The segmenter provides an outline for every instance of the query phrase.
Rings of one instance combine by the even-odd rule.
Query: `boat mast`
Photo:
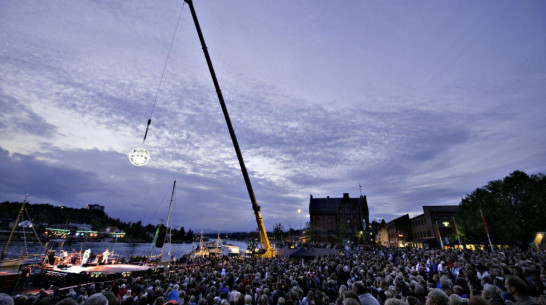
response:
[[[169,228],[169,224],[171,213],[173,200],[176,183],[176,179],[173,183],[173,185],[170,202],[168,216],[166,224],[166,227]],[[161,258],[163,253],[164,246],[164,242],[161,248],[161,251],[159,256],[161,260]]]
[[[220,234],[220,230],[218,230],[218,235],[216,245],[216,249],[218,250],[221,246]]]
[[[7,251],[9,244],[16,228],[20,217],[24,209],[25,204],[29,195],[27,193],[18,213],[12,229],[9,236],[5,246],[0,257],[0,260],[3,260]]]
[[[255,197],[248,173],[247,172],[243,157],[233,128],[231,122],[220,88],[212,63],[197,17],[192,0],[184,0],[189,6],[195,26],[197,31],[208,66],[217,94],[229,131],[245,182],[253,208],[260,235],[260,242],[263,248],[266,252],[264,256],[272,257],[276,256],[275,249],[270,245],[261,214],[261,208],[258,204]]]

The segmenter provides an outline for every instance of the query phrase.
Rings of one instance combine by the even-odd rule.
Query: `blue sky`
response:
[[[371,218],[392,219],[402,214],[418,215],[422,205],[456,204],[476,188],[519,169],[531,174],[546,171],[546,3],[542,1],[391,1],[196,1],[195,7],[268,230],[278,221],[286,227],[299,227],[298,208],[308,212],[309,195],[324,197],[359,196],[359,182],[368,198]],[[256,228],[247,192],[189,11],[180,1],[0,1],[0,128],[0,200],[19,201],[29,192],[29,202],[82,207],[89,203],[103,204],[111,217],[156,224],[165,215],[171,182],[177,179],[175,225],[193,229],[252,230]],[[153,158],[146,167],[133,167],[126,155],[140,145],[181,8],[182,14],[145,145]]]

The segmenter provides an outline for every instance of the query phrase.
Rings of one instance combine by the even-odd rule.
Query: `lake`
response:
[[[111,252],[118,254],[122,257],[139,256],[157,255],[159,254],[161,249],[154,246],[150,243],[97,242],[75,242],[55,243],[50,244],[48,249],[56,250],[58,254],[62,249],[71,252],[82,252],[87,249],[91,249],[92,254],[100,254],[107,249]],[[22,241],[11,241],[5,257],[16,257],[27,254],[42,254],[46,252],[37,241],[27,241],[25,251],[25,243]],[[196,247],[196,243],[170,244],[166,243],[163,249],[163,259],[169,259],[168,251],[170,251],[172,256],[178,258],[185,254],[190,252]],[[243,241],[226,240],[225,243],[240,247],[242,250],[247,248],[247,243]],[[0,250],[4,248],[6,241],[0,242]]]

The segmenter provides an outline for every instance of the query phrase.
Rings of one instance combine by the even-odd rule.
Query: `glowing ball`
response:
[[[129,154],[129,159],[132,164],[136,166],[142,166],[148,163],[150,159],[150,155],[148,151],[146,149],[142,148],[136,148],[130,153]]]

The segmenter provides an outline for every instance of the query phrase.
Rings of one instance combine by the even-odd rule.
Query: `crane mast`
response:
[[[276,253],[275,249],[270,245],[269,241],[261,213],[261,209],[256,200],[250,180],[238,142],[233,128],[231,122],[216,75],[205,42],[197,17],[192,0],[184,0],[189,6],[192,16],[208,66],[217,94],[228,128],[234,147],[241,169],[248,192],[252,205],[258,227],[260,238],[260,243],[265,252],[261,256],[268,257],[274,257]]]

